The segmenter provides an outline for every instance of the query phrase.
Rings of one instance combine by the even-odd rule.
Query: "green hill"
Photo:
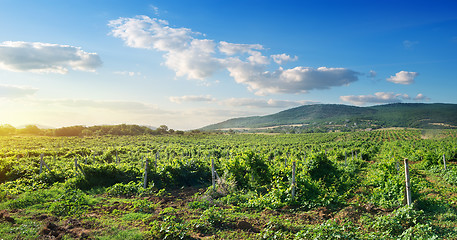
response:
[[[264,116],[256,116],[230,119],[223,122],[207,126],[200,130],[226,130],[230,129],[261,130],[271,129],[275,127],[289,127],[308,129],[345,130],[357,128],[375,128],[398,127],[431,128],[457,128],[457,104],[447,104],[397,103],[393,104],[382,105],[367,107],[361,107],[333,104],[326,104],[306,105],[290,109],[273,114]]]

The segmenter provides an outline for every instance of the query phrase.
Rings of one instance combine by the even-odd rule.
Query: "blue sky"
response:
[[[457,103],[457,1],[339,1],[195,0],[191,1],[163,0],[150,1],[76,0],[59,1],[55,0],[0,0],[0,123],[13,125],[38,124],[57,127],[75,125],[90,125],[127,123],[157,126],[163,124],[175,129],[193,129],[235,117],[269,114],[304,104],[330,103],[366,106],[396,102]]]

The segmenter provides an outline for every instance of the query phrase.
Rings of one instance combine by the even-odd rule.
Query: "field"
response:
[[[382,131],[339,133],[288,134],[267,135],[263,134],[211,134],[144,136],[66,137],[0,136],[0,239],[457,239],[457,130],[429,130],[399,129]],[[412,197],[412,206],[405,203],[405,158],[409,159]]]

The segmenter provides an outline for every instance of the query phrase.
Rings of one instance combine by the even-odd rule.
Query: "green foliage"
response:
[[[270,184],[272,175],[271,175],[269,167],[261,157],[261,156],[257,154],[252,151],[244,151],[240,157],[236,157],[227,161],[225,167],[225,171],[230,173],[231,175],[229,179],[230,180],[234,181],[239,188],[258,188],[266,186]]]
[[[399,167],[397,171],[398,164],[395,160],[391,159],[387,159],[379,162],[376,169],[369,173],[367,178],[369,182],[368,184],[373,187],[372,192],[370,195],[371,200],[376,204],[388,208],[397,207],[402,204],[405,195],[405,191],[404,172],[399,170]]]
[[[337,168],[333,162],[328,159],[326,154],[322,153],[318,153],[309,157],[307,162],[305,163],[305,167],[313,180],[322,181],[326,184],[330,185],[334,182],[339,173]]]
[[[455,239],[457,235],[455,229],[456,213],[453,207],[455,203],[456,171],[453,162],[457,151],[456,131],[449,130],[437,132],[434,139],[421,139],[421,130],[396,130],[348,133],[257,135],[252,134],[175,136],[44,137],[23,136],[19,137],[1,136],[0,141],[0,207],[18,221],[12,228],[19,228],[23,223],[16,215],[26,218],[43,215],[57,215],[60,220],[76,217],[80,219],[97,215],[97,231],[107,225],[115,227],[88,236],[102,239],[110,234],[115,238],[121,238],[176,239],[214,235],[222,238],[265,239],[389,239]],[[402,161],[405,157],[410,159],[414,208],[410,210],[398,209],[404,198],[404,171]],[[238,231],[235,221],[253,218],[253,231]],[[188,193],[188,186],[201,189],[187,206],[182,193]],[[211,187],[211,164],[210,157],[214,159],[216,172],[223,175],[217,180],[215,188]],[[41,153],[51,170],[38,174]],[[292,197],[292,161],[296,162],[295,197]],[[149,188],[143,189],[146,158],[149,163],[147,171]],[[74,170],[75,157],[82,167],[84,174]],[[443,153],[450,162],[445,172],[442,165]],[[294,216],[294,224],[287,224],[283,219]],[[38,238],[37,234],[30,234],[23,237]],[[106,198],[108,203],[119,202],[105,207]],[[0,218],[0,234],[4,225]],[[140,229],[148,229],[142,237]],[[348,204],[354,212],[346,211]],[[274,215],[279,217],[266,223]],[[138,229],[129,234],[130,228]],[[10,234],[6,238],[17,237]],[[185,187],[184,191],[176,190]]]
[[[165,208],[159,215],[160,221],[155,221],[151,222],[150,226],[150,230],[148,231],[148,235],[150,235],[150,238],[157,239],[191,239],[188,233],[188,226],[175,216],[176,212],[173,208]]]
[[[201,130],[208,130],[238,128],[256,128],[276,126],[304,124],[301,128],[287,127],[283,127],[283,131],[294,132],[297,130],[304,132],[313,132],[326,131],[336,129],[344,131],[353,131],[357,129],[375,128],[380,126],[387,127],[438,128],[446,128],[443,126],[437,126],[429,123],[443,123],[455,126],[457,125],[457,104],[423,104],[397,103],[384,105],[368,107],[359,107],[343,105],[325,104],[306,105],[290,109],[266,116],[254,117],[247,117],[230,119],[223,122],[206,126]],[[282,128],[278,127],[275,132],[280,132]]]
[[[415,210],[413,207],[407,206],[398,209],[393,212],[389,215],[384,216],[380,216],[372,223],[371,228],[377,231],[386,236],[397,237],[400,239],[438,239],[438,237],[433,231],[432,227],[425,221],[425,217],[424,212],[420,210]]]
[[[172,160],[171,163],[164,166],[160,168],[155,171],[150,171],[148,174],[148,179],[150,178],[154,183],[156,187],[161,188],[169,188],[186,186],[190,186],[200,184],[207,181],[212,177],[207,165],[203,161],[199,160],[194,160],[186,162]]]
[[[224,219],[221,208],[215,207],[214,206],[205,210],[200,217],[200,218],[192,223],[192,227],[197,231],[203,233],[215,233],[216,229],[222,227],[223,223],[224,223]]]
[[[150,185],[147,189],[144,189],[143,183],[139,182],[134,182],[132,181],[126,184],[124,183],[118,183],[111,186],[106,189],[106,193],[110,196],[120,197],[124,197],[141,196],[145,194],[152,194],[154,190],[154,186]]]
[[[87,210],[89,203],[88,197],[81,190],[77,189],[66,189],[65,192],[60,195],[55,201],[50,204],[49,210],[54,214],[60,216],[78,216],[82,214]]]
[[[101,186],[106,187],[111,186],[117,183],[127,183],[136,180],[142,176],[140,170],[131,166],[125,165],[120,166],[113,163],[111,164],[105,164],[87,165],[83,166],[84,175],[79,175],[76,179],[75,185],[80,189],[86,190],[94,187]]]
[[[321,240],[328,239],[332,240],[343,239],[361,239],[356,232],[357,232],[358,228],[351,223],[340,224],[333,220],[328,220],[319,225],[315,225],[307,226],[302,230],[295,235],[295,239],[312,239]]]
[[[39,191],[35,191],[27,192],[23,194],[18,196],[17,198],[6,203],[7,207],[11,209],[23,209],[37,204],[41,204],[45,203],[52,194],[49,193],[49,191],[37,190]]]
[[[134,201],[133,202],[133,208],[136,212],[149,213],[153,213],[155,210],[156,206],[157,205],[146,199],[141,199],[141,198]]]

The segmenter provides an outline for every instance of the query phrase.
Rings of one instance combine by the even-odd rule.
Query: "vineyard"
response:
[[[61,137],[33,136],[0,136],[0,239],[412,239],[457,239],[457,130],[427,130],[399,129],[364,132],[295,134],[213,134],[141,136]],[[405,158],[409,159],[412,203],[408,207],[405,196]]]

